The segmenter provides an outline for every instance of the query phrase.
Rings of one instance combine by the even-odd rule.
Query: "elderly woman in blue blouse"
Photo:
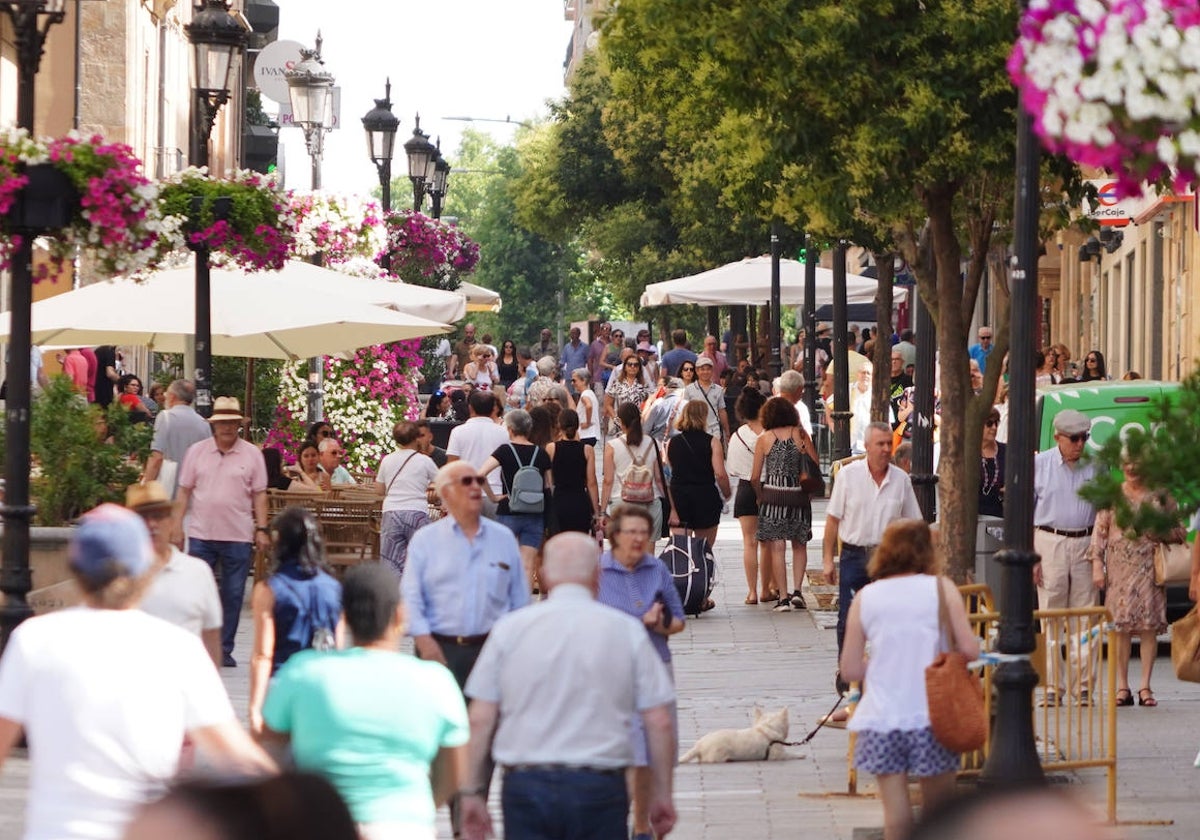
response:
[[[622,504],[614,509],[610,518],[608,536],[612,548],[602,554],[600,560],[598,601],[627,613],[643,623],[656,650],[670,671],[671,657],[666,637],[684,630],[684,621],[682,604],[667,567],[647,550],[654,545],[653,518],[644,507]],[[633,840],[651,840],[649,810],[651,779],[645,733],[638,717],[633,723],[635,760],[630,782],[633,817]]]

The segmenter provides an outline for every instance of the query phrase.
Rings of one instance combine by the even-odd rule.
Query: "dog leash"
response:
[[[792,742],[780,740],[772,740],[768,742],[767,748],[763,760],[768,760],[771,747],[775,745],[790,746],[803,746],[809,743],[826,723],[842,702],[843,697],[840,693],[834,705],[830,710],[829,713],[821,718],[817,726],[807,734],[803,740],[796,742]]]

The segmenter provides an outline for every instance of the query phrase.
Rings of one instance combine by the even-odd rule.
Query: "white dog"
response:
[[[748,761],[779,760],[788,758],[784,743],[787,738],[789,728],[788,711],[786,707],[764,715],[758,708],[754,710],[753,725],[745,729],[727,729],[714,731],[703,736],[680,759],[680,763],[695,760],[701,763],[716,763],[732,761]]]

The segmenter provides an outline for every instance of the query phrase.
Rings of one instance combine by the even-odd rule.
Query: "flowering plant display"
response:
[[[291,205],[297,221],[297,228],[293,251],[294,256],[306,258],[322,253],[327,264],[340,264],[356,258],[373,259],[384,249],[386,242],[381,211],[376,202],[322,193],[293,193]]]
[[[418,419],[420,406],[414,379],[422,361],[418,351],[420,340],[416,339],[360,349],[348,358],[325,358],[324,420],[332,424],[346,452],[345,464],[350,470],[375,472],[382,457],[395,449],[391,435],[394,424],[401,419]],[[277,447],[282,451],[285,462],[294,463],[307,430],[304,420],[307,409],[307,361],[287,365],[282,374],[276,420],[263,445]]]
[[[8,267],[13,253],[20,243],[19,235],[7,230],[3,220],[9,216],[18,193],[27,184],[26,167],[49,163],[66,176],[78,192],[80,198],[67,227],[42,233],[49,250],[52,265],[57,269],[79,249],[90,261],[93,272],[104,277],[137,272],[150,264],[155,256],[153,246],[168,226],[156,211],[157,188],[142,174],[142,165],[127,145],[106,142],[100,135],[84,136],[75,132],[54,140],[42,140],[31,137],[25,129],[0,129],[0,268]],[[49,267],[41,265],[37,280],[50,275]]]
[[[209,245],[214,265],[235,264],[246,270],[281,270],[290,256],[295,238],[296,218],[288,195],[280,191],[274,178],[251,171],[232,170],[226,178],[211,178],[204,169],[188,168],[165,181],[160,190],[159,211],[172,224],[160,239],[159,252],[161,256],[203,243]],[[230,210],[226,219],[218,220],[214,214],[215,199],[230,198]],[[193,198],[200,199],[199,217],[192,218]]]
[[[1035,122],[1035,129],[1049,149],[1084,164],[1109,170],[1117,180],[1118,195],[1138,195],[1141,182],[1170,183],[1177,189],[1200,181],[1200,3],[1195,0],[1032,0],[1020,24],[1019,36],[1007,68]]]
[[[473,271],[479,259],[479,246],[457,228],[414,211],[408,210],[389,214],[385,220],[387,237],[386,250],[392,273],[408,282],[452,291],[458,288],[463,276]]]

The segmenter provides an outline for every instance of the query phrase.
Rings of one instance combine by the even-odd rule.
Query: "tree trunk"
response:
[[[890,367],[892,346],[891,342],[894,268],[894,253],[888,252],[884,254],[874,254],[877,272],[876,328],[873,358],[872,399],[871,418],[873,422],[891,422],[890,405],[891,381]]]

